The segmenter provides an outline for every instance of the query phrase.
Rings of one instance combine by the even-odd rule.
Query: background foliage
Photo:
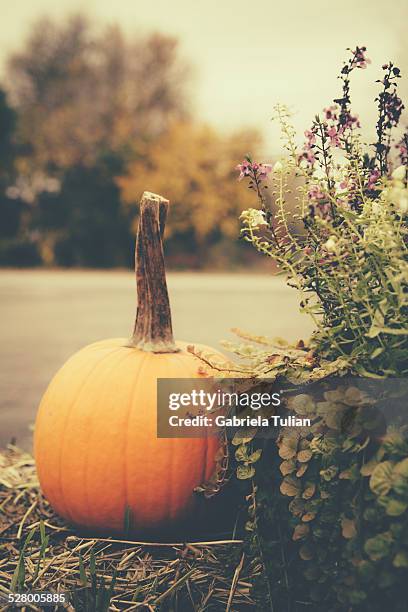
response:
[[[105,267],[131,265],[137,204],[144,190],[158,191],[171,198],[175,208],[172,218],[177,219],[168,245],[171,264],[185,266],[228,266],[247,257],[250,250],[238,251],[234,243],[238,232],[237,215],[249,202],[248,194],[241,191],[232,176],[240,148],[257,149],[261,140],[255,132],[247,131],[233,135],[224,135],[196,123],[190,113],[188,88],[191,69],[180,55],[176,38],[156,33],[127,39],[116,25],[99,32],[81,15],[62,22],[43,19],[35,23],[21,50],[10,57],[0,98],[1,164],[0,189],[0,265],[53,265]]]

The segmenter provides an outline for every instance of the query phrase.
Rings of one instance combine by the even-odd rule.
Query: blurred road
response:
[[[30,426],[34,420],[38,403],[51,377],[72,353],[87,344],[103,338],[128,336],[133,328],[136,300],[134,274],[122,271],[57,271],[32,270],[28,271],[0,270],[0,448],[15,437],[19,445],[30,449],[31,435]],[[241,274],[174,273],[167,275],[173,314],[173,327],[177,339],[204,343],[216,347],[220,339],[234,339],[228,329],[239,326],[256,334],[285,337],[290,340],[308,337],[313,328],[308,316],[299,314],[297,293],[286,287],[282,279],[265,275]]]

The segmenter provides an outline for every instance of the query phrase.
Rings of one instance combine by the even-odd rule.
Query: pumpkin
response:
[[[187,350],[188,343],[174,342],[163,255],[162,239],[169,201],[145,191],[142,198],[136,245],[136,271],[138,302],[134,332],[131,339],[116,338],[93,343],[73,355],[57,373],[46,391],[40,405],[35,426],[34,451],[40,483],[45,496],[58,514],[77,526],[107,532],[125,532],[126,517],[131,517],[132,531],[138,533],[171,528],[194,514],[197,496],[193,489],[211,477],[215,469],[215,456],[220,444],[217,437],[164,439],[157,437],[157,414],[156,399],[158,378],[197,378],[202,376],[202,362]]]

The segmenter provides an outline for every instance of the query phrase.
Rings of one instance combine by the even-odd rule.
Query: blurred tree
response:
[[[245,149],[255,154],[259,143],[259,136],[253,131],[244,131],[231,136],[222,136],[210,128],[195,125],[189,118],[186,90],[188,69],[179,58],[177,40],[161,34],[143,35],[129,42],[117,26],[97,32],[83,16],[75,16],[62,23],[43,18],[35,24],[21,51],[13,55],[8,62],[7,81],[10,98],[17,113],[17,137],[24,148],[14,165],[19,173],[8,192],[14,199],[26,202],[26,213],[19,228],[21,238],[35,244],[43,263],[50,265],[115,266],[129,263],[137,208],[134,204],[145,189],[159,192],[171,199],[173,206],[169,251],[180,255],[180,264],[197,266],[234,259],[238,229],[237,217],[241,209],[252,203],[251,193],[238,189],[234,168]]]
[[[115,151],[123,153],[133,140],[154,136],[161,132],[173,117],[184,117],[187,111],[183,89],[187,70],[178,58],[177,40],[160,34],[142,37],[132,42],[126,41],[119,27],[110,27],[99,35],[95,34],[84,17],[76,15],[61,25],[44,18],[36,23],[23,51],[13,55],[8,62],[7,81],[11,99],[20,116],[19,129],[21,138],[31,145],[33,164],[47,170],[64,169],[78,164],[91,165],[97,161],[101,151]]]
[[[40,197],[32,221],[32,228],[41,232],[43,236],[40,245],[41,257],[45,263],[66,266],[110,267],[131,265],[134,239],[130,233],[130,225],[122,211],[118,188],[112,180],[112,166],[116,161],[107,157],[96,166],[86,167],[81,165],[71,168],[65,173],[59,194],[43,193]]]
[[[16,159],[18,152],[15,135],[17,119],[16,113],[8,104],[5,91],[0,88],[0,264],[27,265],[38,263],[39,259],[35,246],[27,235],[21,235],[22,221],[26,206],[21,199],[13,197],[10,190],[17,176]]]
[[[60,24],[44,18],[36,23],[22,51],[14,54],[8,62],[7,80],[10,97],[18,114],[18,138],[25,146],[25,152],[18,160],[19,175],[11,192],[16,199],[22,199],[30,205],[25,231],[35,238],[44,263],[51,264],[96,266],[123,265],[128,261],[128,245],[131,229],[129,221],[121,205],[119,190],[114,180],[115,175],[123,172],[125,160],[137,149],[137,144],[159,136],[173,119],[187,117],[187,107],[184,89],[188,70],[179,59],[177,41],[173,38],[159,34],[140,37],[132,41],[126,40],[118,27],[110,27],[98,34],[83,16],[75,16]]]
[[[229,136],[222,136],[209,127],[196,125],[190,122],[177,122],[172,125],[168,131],[151,143],[146,143],[144,149],[139,149],[139,158],[129,163],[125,175],[117,179],[125,203],[133,209],[145,189],[165,195],[172,202],[171,220],[166,229],[170,254],[175,243],[183,251],[188,250],[195,253],[197,257],[191,264],[202,265],[209,263],[208,247],[227,238],[232,248],[231,239],[235,242],[239,231],[238,216],[243,209],[253,205],[253,194],[238,184],[235,167],[245,150],[255,153],[260,145],[260,138],[257,132],[251,130],[241,131]]]

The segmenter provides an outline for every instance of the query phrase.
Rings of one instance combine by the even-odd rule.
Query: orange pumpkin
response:
[[[215,468],[215,455],[220,443],[216,437],[159,439],[156,433],[156,386],[158,378],[200,378],[200,360],[186,350],[187,344],[173,341],[171,318],[165,275],[162,241],[168,201],[146,191],[142,199],[136,249],[138,307],[134,332],[131,340],[119,338],[97,342],[84,348],[70,358],[54,377],[41,401],[35,427],[34,448],[39,478],[44,494],[58,514],[77,525],[107,532],[124,532],[125,516],[130,516],[134,532],[142,533],[179,524],[194,510],[196,501],[195,487],[212,476]]]

